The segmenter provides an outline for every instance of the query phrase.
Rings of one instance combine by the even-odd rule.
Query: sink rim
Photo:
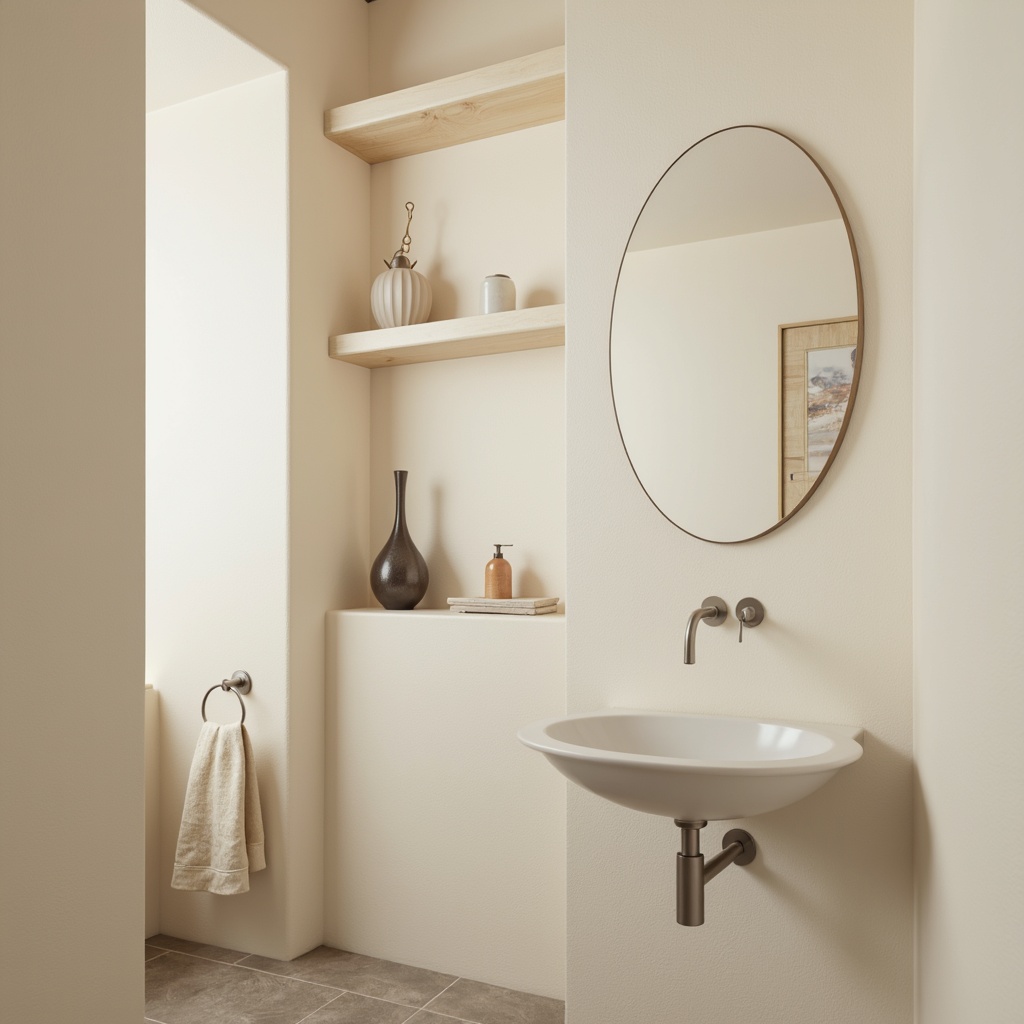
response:
[[[590,762],[666,771],[684,771],[696,774],[742,775],[795,775],[838,769],[857,761],[863,754],[861,727],[762,717],[611,708],[606,710],[574,713],[546,719],[522,726],[516,736],[526,746],[545,754]],[[673,718],[694,721],[741,722],[803,730],[823,736],[832,742],[832,747],[822,753],[794,758],[709,761],[705,759],[629,753],[570,743],[550,736],[546,731],[553,725],[568,721],[611,717]]]

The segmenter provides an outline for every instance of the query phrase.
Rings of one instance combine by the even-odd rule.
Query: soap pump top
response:
[[[485,566],[484,597],[491,599],[510,599],[512,595],[512,571],[509,563],[502,554],[501,548],[514,546],[512,544],[495,544],[495,555]]]

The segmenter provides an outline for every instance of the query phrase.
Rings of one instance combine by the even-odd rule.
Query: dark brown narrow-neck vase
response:
[[[373,594],[384,608],[390,610],[412,610],[422,599],[428,587],[429,575],[426,563],[410,537],[406,521],[405,500],[408,471],[394,470],[396,503],[394,526],[390,537],[374,561],[370,572],[370,583]]]

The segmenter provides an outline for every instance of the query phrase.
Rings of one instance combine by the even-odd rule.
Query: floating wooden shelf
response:
[[[324,115],[325,136],[371,164],[451,146],[564,119],[565,46],[560,46],[499,64],[328,110]]]
[[[329,356],[369,368],[375,368],[564,345],[565,305],[558,304],[421,324],[338,335],[330,339]]]

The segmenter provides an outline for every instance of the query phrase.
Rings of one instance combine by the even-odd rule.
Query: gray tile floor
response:
[[[450,1024],[457,1020],[473,1024],[564,1024],[564,1004],[560,1001],[322,946],[295,960],[285,962],[159,935],[146,941],[146,1021],[156,1024],[407,1024]]]

